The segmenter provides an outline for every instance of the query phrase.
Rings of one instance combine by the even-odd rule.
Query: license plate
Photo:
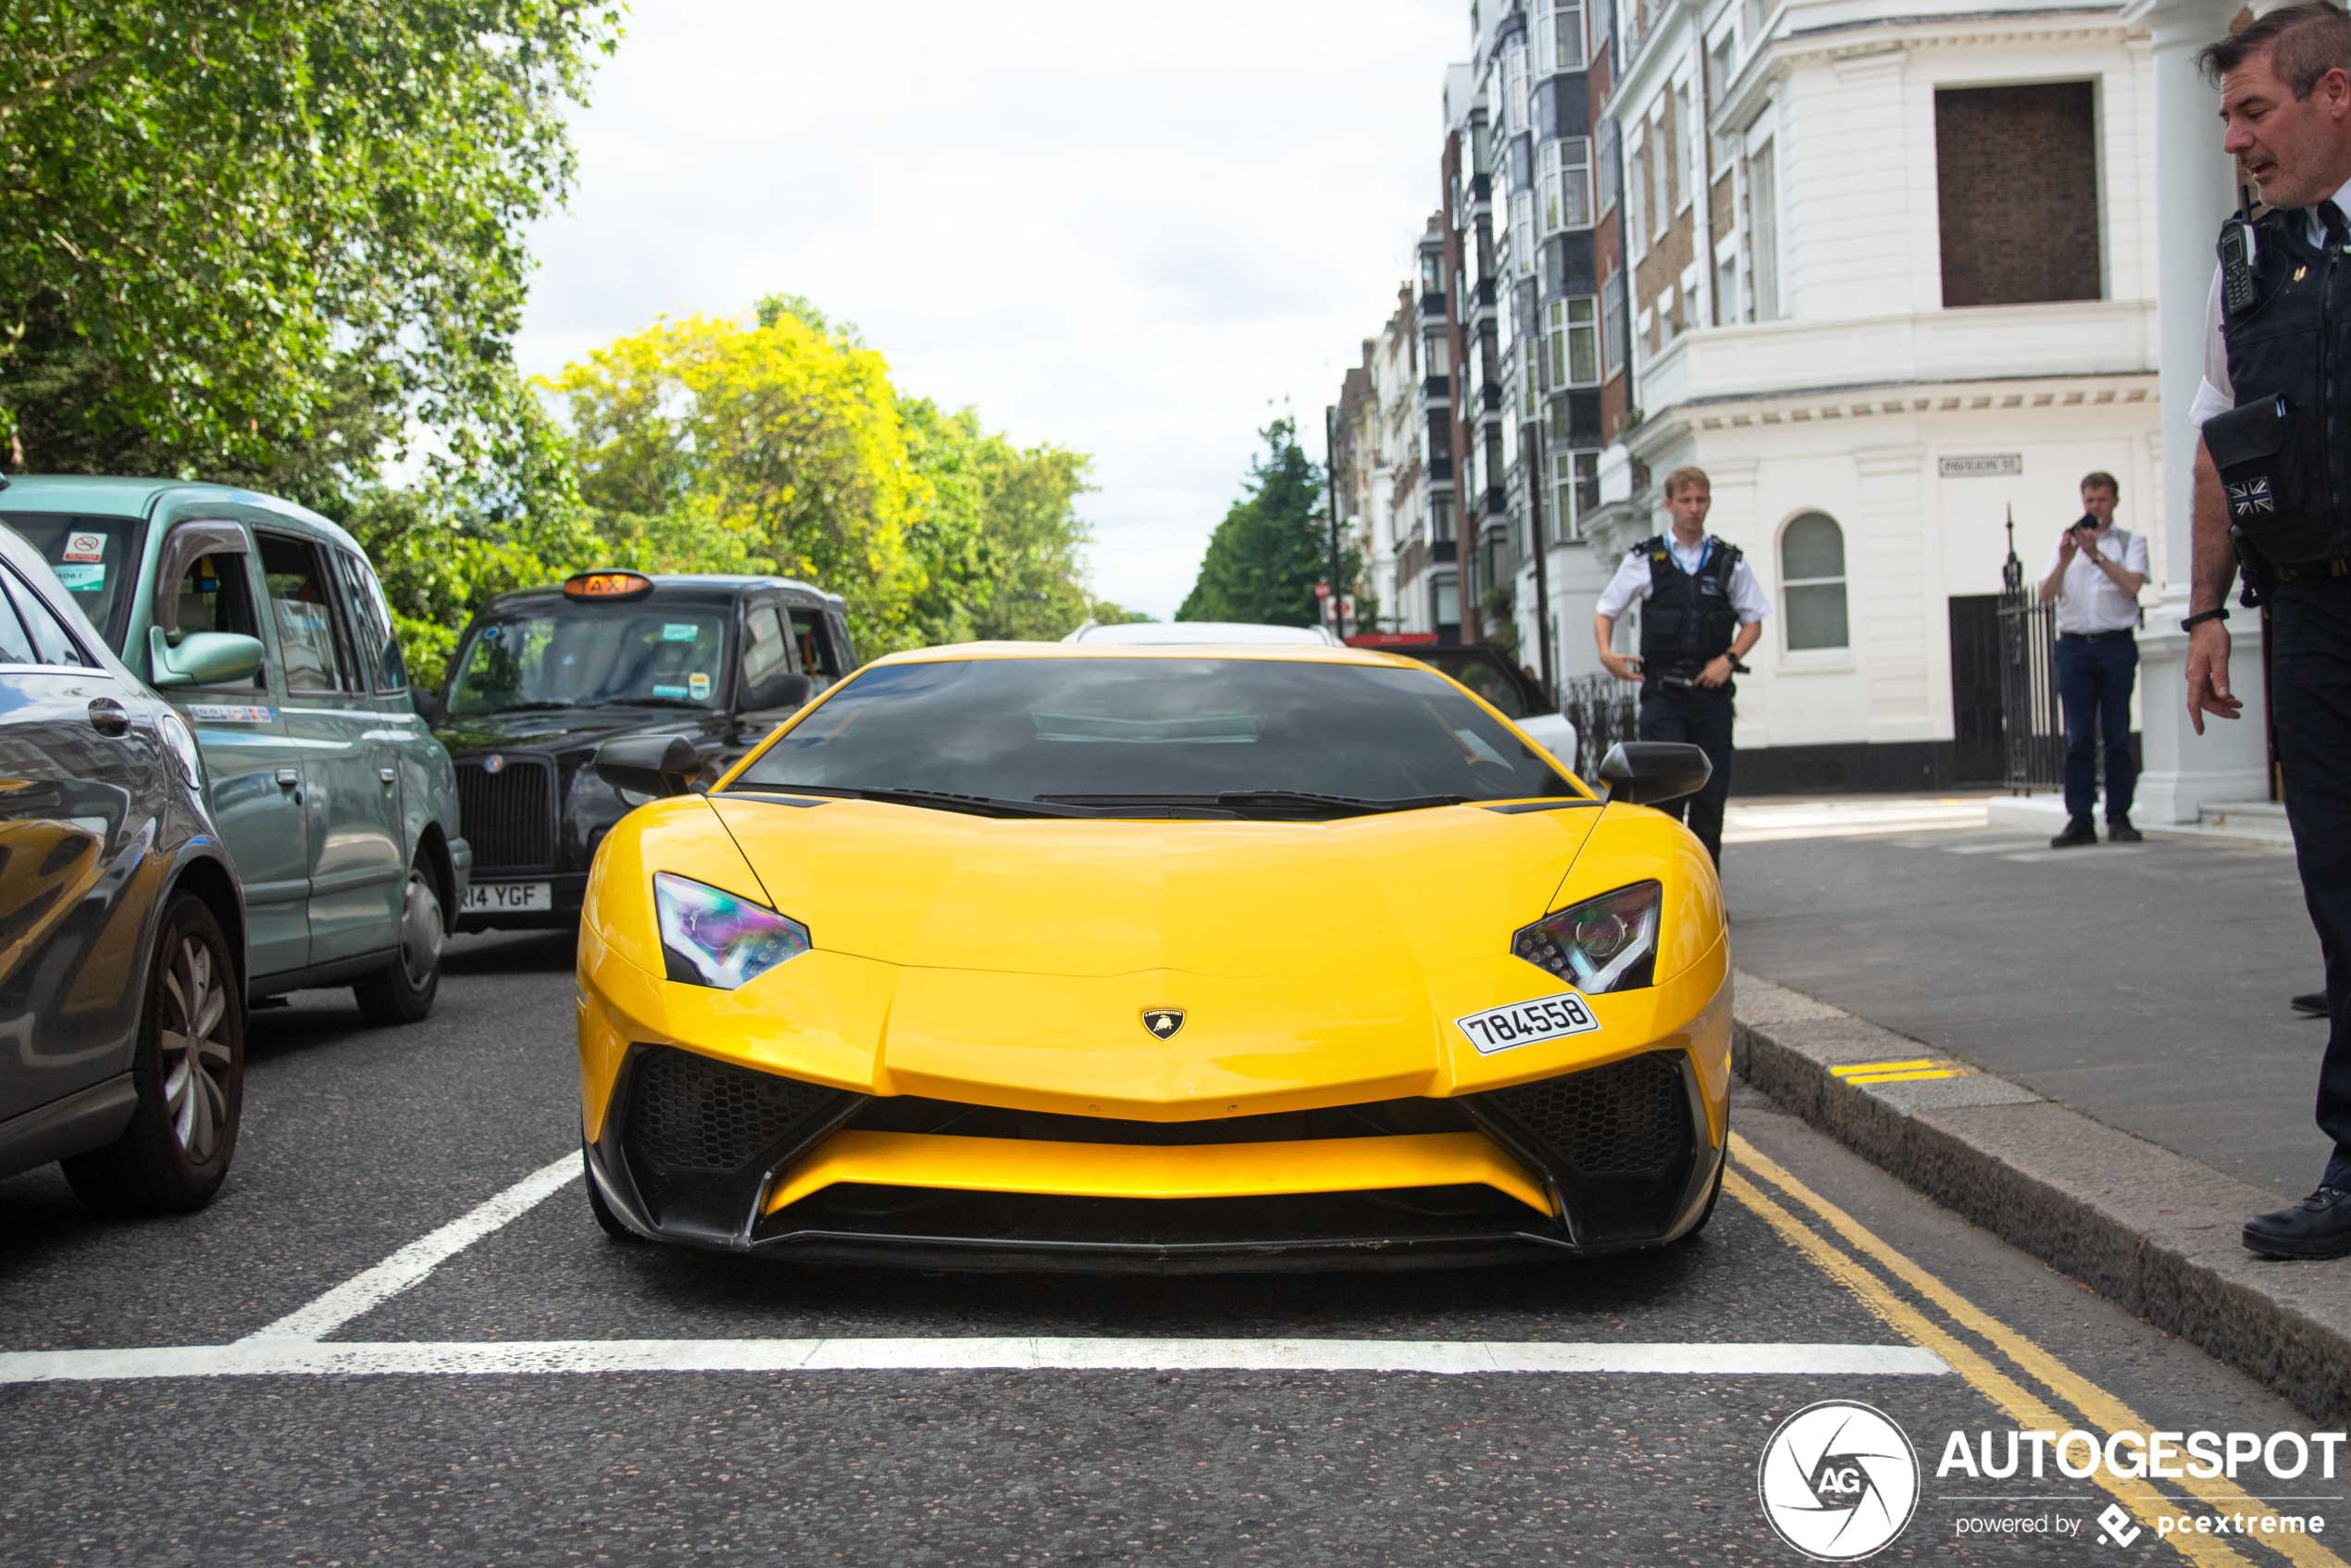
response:
[[[1599,1026],[1583,997],[1572,991],[1474,1014],[1458,1019],[1457,1024],[1480,1054],[1491,1054],[1521,1046],[1597,1030]]]
[[[487,883],[477,880],[470,884],[462,904],[463,913],[502,913],[524,911],[546,911],[552,909],[552,884],[545,882],[525,883]]]

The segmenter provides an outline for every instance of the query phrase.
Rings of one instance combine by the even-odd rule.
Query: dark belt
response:
[[[2098,642],[2118,640],[2134,640],[2134,631],[2129,628],[2095,633],[2061,632],[2058,636],[2060,641],[2086,642]]]
[[[2276,566],[2271,569],[2277,579],[2283,581],[2303,581],[2351,576],[2351,559],[2338,558],[2331,560]]]

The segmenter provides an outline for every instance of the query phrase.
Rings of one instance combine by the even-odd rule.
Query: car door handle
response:
[[[386,789],[392,788],[396,782],[397,778],[397,771],[392,767],[380,767],[379,771],[379,779]]]
[[[119,737],[127,734],[131,727],[130,715],[121,703],[112,699],[101,697],[91,701],[88,705],[89,720],[94,729],[107,737]]]
[[[292,788],[299,785],[301,777],[298,769],[292,767],[281,767],[276,770],[275,777],[276,781],[280,787]]]

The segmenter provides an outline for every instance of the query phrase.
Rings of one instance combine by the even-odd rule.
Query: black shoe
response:
[[[2088,817],[2077,817],[2071,820],[2064,831],[2051,839],[2050,845],[2053,849],[2096,844],[2097,840],[2093,822]]]
[[[2296,995],[2290,999],[2290,1007],[2295,1013],[2307,1016],[2325,1017],[2331,1015],[2327,995],[2323,992]]]
[[[2107,839],[2108,842],[2134,843],[2143,841],[2143,834],[2124,819],[2108,819]]]
[[[2249,1250],[2268,1257],[2304,1260],[2332,1259],[2351,1255],[2351,1191],[2322,1187],[2309,1197],[2286,1209],[2252,1217],[2243,1228],[2243,1244]]]

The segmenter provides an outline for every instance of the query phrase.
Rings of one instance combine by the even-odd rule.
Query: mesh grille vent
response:
[[[814,1084],[725,1064],[675,1049],[664,1048],[647,1053],[638,1070],[630,1105],[629,1144],[634,1151],[663,1171],[737,1172],[800,1123],[840,1099],[838,1091]]]
[[[1493,1092],[1486,1097],[1577,1174],[1590,1177],[1659,1174],[1686,1152],[1690,1139],[1689,1114],[1681,1077],[1669,1053],[1651,1053],[1606,1066]]]

